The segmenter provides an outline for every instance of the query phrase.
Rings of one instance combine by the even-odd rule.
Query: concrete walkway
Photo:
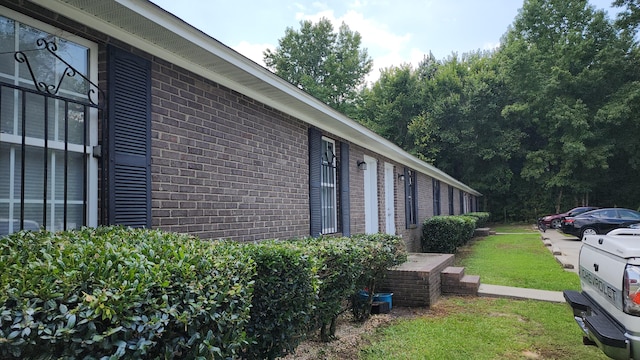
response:
[[[565,270],[578,273],[578,259],[581,241],[574,237],[565,236],[562,232],[554,229],[549,229],[542,233],[541,231],[541,239],[553,254],[556,259]],[[536,300],[563,303],[565,300],[561,291],[552,291],[522,288],[485,284],[481,284],[477,295],[488,297],[496,297],[518,299],[532,299]]]
[[[576,236],[568,236],[558,230],[553,229],[549,229],[540,234],[543,242],[549,249],[557,260],[565,270],[578,273],[579,257],[579,253],[582,243]]]
[[[492,297],[518,299],[530,299],[544,301],[561,303],[566,302],[561,291],[552,291],[522,288],[504,286],[485,284],[480,284],[478,295],[484,297]]]

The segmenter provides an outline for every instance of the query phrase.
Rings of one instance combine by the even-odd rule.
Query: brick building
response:
[[[146,0],[0,0],[0,234],[45,226],[50,231],[111,223],[189,233],[205,238],[226,238],[242,241],[334,234],[385,232],[403,235],[411,252],[419,249],[419,224],[428,216],[476,211],[478,192],[429,164],[418,159],[200,31]]]

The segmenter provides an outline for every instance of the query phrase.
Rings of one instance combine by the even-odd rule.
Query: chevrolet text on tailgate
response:
[[[608,356],[614,359],[633,359],[640,360],[640,229],[616,229],[605,235],[585,235],[582,241],[579,263],[579,270],[582,292],[564,290],[564,297],[572,308],[575,320],[585,333],[583,344],[596,345]]]

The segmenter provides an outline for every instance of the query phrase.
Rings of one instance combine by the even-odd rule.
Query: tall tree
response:
[[[427,83],[421,115],[413,118],[409,128],[410,132],[416,139],[416,151],[423,159],[430,161],[443,170],[467,183],[484,194],[487,202],[510,191],[513,175],[510,164],[518,155],[523,134],[513,123],[509,123],[501,115],[501,110],[508,100],[507,90],[497,70],[498,66],[492,57],[492,53],[475,52],[463,55],[461,59],[454,55],[445,61],[428,77],[423,80]]]
[[[351,31],[347,25],[343,23],[336,34],[329,19],[323,18],[315,24],[310,21],[301,21],[300,31],[287,27],[284,37],[279,40],[279,45],[274,51],[267,49],[264,53],[264,60],[267,67],[281,77],[324,102],[330,106],[348,115],[353,115],[360,88],[364,85],[365,76],[371,71],[373,62],[369,56],[366,49],[360,49],[361,37],[359,33]]]
[[[621,37],[602,11],[597,11],[584,0],[576,1],[552,0],[526,0],[512,27],[505,36],[500,55],[500,62],[515,101],[503,109],[503,115],[520,126],[529,135],[523,145],[527,152],[520,175],[556,197],[556,210],[563,206],[565,194],[574,198],[596,191],[598,178],[606,174],[614,145],[614,139],[605,137],[609,124],[596,114],[626,81],[626,57],[632,44],[627,37]]]
[[[392,67],[382,70],[379,79],[369,88],[363,89],[363,100],[357,115],[357,120],[372,130],[406,150],[410,151],[414,144],[413,137],[409,134],[408,126],[412,119],[419,114],[422,108],[420,82],[418,75],[411,65],[402,65],[398,67]]]

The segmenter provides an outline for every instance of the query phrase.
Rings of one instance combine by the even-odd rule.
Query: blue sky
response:
[[[322,17],[329,18],[337,29],[343,21],[353,31],[358,31],[362,37],[362,45],[374,61],[373,71],[368,80],[376,80],[379,69],[404,63],[416,64],[431,51],[437,59],[444,59],[455,53],[459,54],[480,49],[492,49],[499,45],[501,37],[512,23],[522,5],[522,0],[370,0],[320,0],[316,1],[252,0],[151,0],[156,4],[263,66],[262,54],[265,49],[276,47],[288,26],[298,30],[301,19],[315,22]],[[589,0],[594,7],[607,10],[610,15],[615,14],[610,7],[612,0]]]

